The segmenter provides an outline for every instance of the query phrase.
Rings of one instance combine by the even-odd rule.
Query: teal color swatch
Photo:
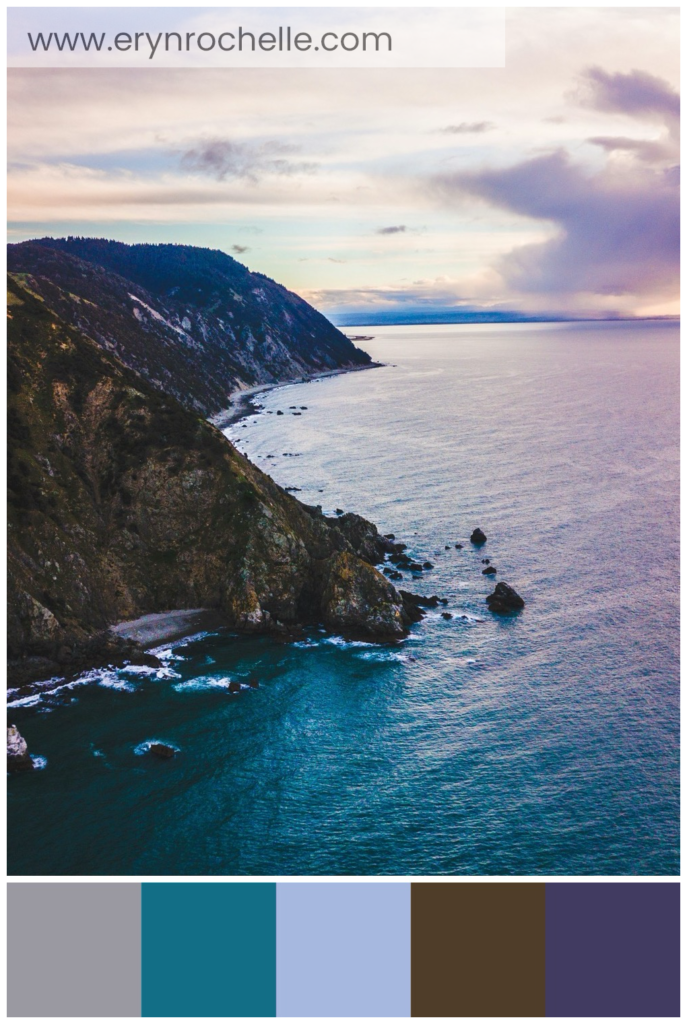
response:
[[[142,888],[142,1015],[146,1017],[162,1016],[255,1017],[276,1015],[276,887],[274,883],[180,883],[143,883]]]

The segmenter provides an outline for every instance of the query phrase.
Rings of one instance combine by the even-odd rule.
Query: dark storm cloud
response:
[[[266,174],[284,175],[289,176],[300,173],[310,173],[317,169],[315,164],[301,161],[294,161],[288,158],[298,152],[298,148],[287,143],[276,141],[268,141],[257,144],[239,143],[223,139],[213,139],[200,141],[182,153],[181,158],[182,169],[216,178],[220,181],[230,178],[246,179],[255,182]]]
[[[604,295],[647,294],[654,291],[664,294],[677,285],[679,249],[679,196],[676,176],[669,170],[651,170],[640,165],[620,173],[608,168],[593,175],[572,162],[563,150],[530,159],[509,168],[455,174],[437,179],[436,184],[446,197],[477,197],[492,205],[556,226],[558,235],[549,241],[522,246],[503,257],[496,266],[507,285],[521,293],[569,295],[582,292]]]
[[[665,81],[644,72],[610,73],[595,66],[584,73],[582,88],[574,95],[578,101],[601,112],[627,114],[641,125],[648,120],[660,120],[665,128],[659,140],[600,135],[588,140],[610,154],[605,167],[592,171],[573,161],[564,149],[537,156],[505,168],[487,168],[474,172],[460,172],[435,178],[434,185],[446,199],[472,198],[555,227],[555,236],[549,240],[519,247],[499,259],[495,266],[507,287],[523,295],[566,296],[573,302],[580,294],[645,296],[653,293],[664,297],[677,292],[679,271],[679,175],[676,167],[679,96]]]

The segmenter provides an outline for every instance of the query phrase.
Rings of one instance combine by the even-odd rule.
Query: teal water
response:
[[[276,1017],[277,937],[276,933],[277,897],[275,883],[244,883],[196,885],[153,882],[141,886],[141,1017],[146,1018],[206,1018]]]
[[[33,754],[47,759],[43,770],[9,780],[9,871],[24,874],[671,874],[679,872],[678,507],[678,329],[673,323],[635,323],[355,328],[376,337],[364,347],[386,367],[273,390],[261,398],[265,409],[227,432],[254,461],[308,503],[365,514],[436,567],[405,585],[448,598],[452,621],[433,611],[398,645],[358,645],[315,629],[298,644],[215,633],[163,648],[164,670],[103,672],[10,710]],[[493,587],[481,573],[486,556],[528,602],[519,617],[501,620],[487,613],[483,598]],[[173,761],[155,761],[135,750],[153,738],[180,748]],[[477,524],[489,538],[479,552],[465,542]],[[229,679],[246,684],[240,694],[228,694]]]

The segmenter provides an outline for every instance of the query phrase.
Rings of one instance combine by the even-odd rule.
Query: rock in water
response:
[[[473,529],[470,539],[471,543],[478,545],[482,545],[486,542],[487,538],[483,531],[479,528]]]
[[[486,598],[489,610],[497,614],[505,614],[522,609],[525,604],[524,600],[520,596],[511,586],[504,582],[499,582],[496,586],[494,592]]]
[[[497,569],[493,566],[490,565],[482,571],[483,576],[484,575],[493,575],[497,573]]]
[[[241,689],[241,685],[238,681],[232,680],[229,684],[228,688],[230,693],[239,693]]]
[[[406,606],[424,607],[435,608],[440,604],[448,604],[448,599],[440,598],[436,595],[426,596],[416,594],[401,589],[400,594]]]
[[[22,771],[33,770],[33,763],[29,754],[27,744],[15,725],[10,725],[7,730],[7,767],[8,771],[13,773]]]
[[[173,758],[177,752],[175,748],[167,744],[157,742],[155,743],[151,743],[148,749],[149,753],[156,758],[165,760]]]

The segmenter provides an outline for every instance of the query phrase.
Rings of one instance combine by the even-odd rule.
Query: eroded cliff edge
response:
[[[382,639],[403,637],[413,616],[392,584],[372,566],[389,546],[373,525],[352,514],[333,521],[297,501],[236,451],[218,430],[152,386],[50,310],[41,299],[10,279],[8,283],[8,517],[8,631],[11,686],[123,657],[107,628],[115,622],[173,608],[217,608],[228,625],[242,631],[278,631],[312,623]]]

